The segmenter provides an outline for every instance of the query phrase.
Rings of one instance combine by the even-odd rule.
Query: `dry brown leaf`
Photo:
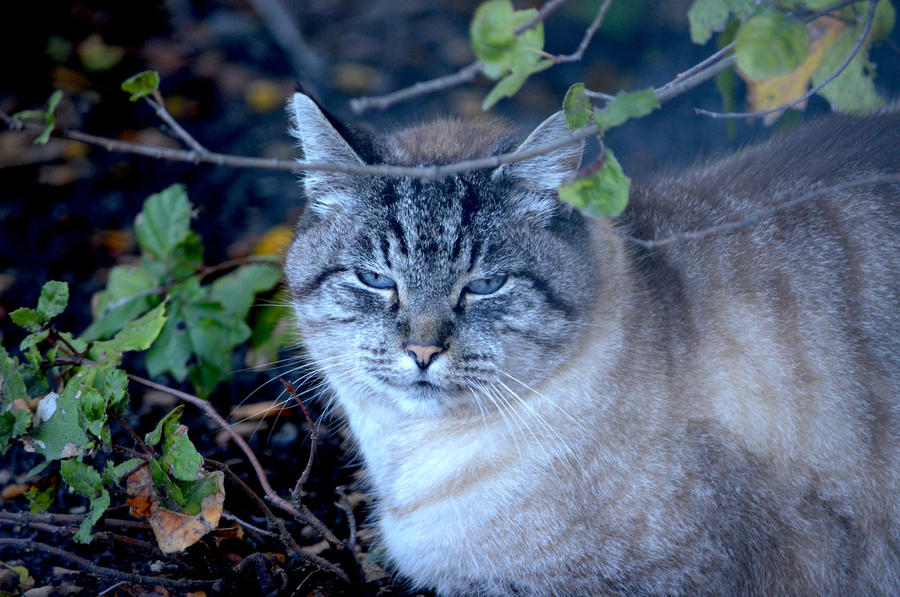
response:
[[[4,487],[0,492],[0,500],[12,500],[24,494],[30,489],[31,485],[19,484],[11,484]]]
[[[137,469],[126,478],[126,492],[129,497],[126,500],[130,507],[130,516],[137,518],[150,518],[155,508],[158,507],[158,500],[153,488],[149,470],[149,466],[145,465]]]
[[[217,482],[218,490],[204,498],[201,502],[201,512],[194,516],[175,512],[159,507],[151,516],[150,523],[158,545],[163,553],[171,553],[181,551],[192,545],[205,535],[216,528],[221,517],[224,501],[224,474],[220,471],[206,473],[213,476]]]
[[[835,41],[846,27],[844,22],[827,15],[807,24],[811,37],[810,51],[805,61],[793,71],[784,75],[756,81],[737,71],[746,84],[748,91],[748,100],[752,111],[761,111],[773,109],[799,98],[807,91],[811,77],[821,61],[826,49]],[[772,124],[781,116],[780,112],[763,116],[763,120],[766,125]],[[806,105],[805,101],[797,104],[795,108],[803,110]]]
[[[246,404],[235,407],[231,413],[231,417],[236,420],[242,421],[263,419],[267,417],[280,416],[285,411],[290,411],[290,409],[273,403],[272,401],[266,401],[250,404]]]

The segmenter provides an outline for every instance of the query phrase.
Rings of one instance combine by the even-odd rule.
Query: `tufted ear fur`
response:
[[[579,168],[584,147],[584,141],[576,141],[554,151],[521,161],[502,165],[493,171],[492,180],[506,178],[511,184],[522,215],[535,222],[546,222],[564,205],[558,199],[557,190],[566,178]],[[516,150],[517,152],[533,150],[564,139],[571,134],[562,112],[557,112],[548,118],[535,129]]]
[[[291,118],[291,134],[298,139],[305,160],[312,162],[325,162],[340,165],[357,165],[365,163],[314,101],[304,93],[295,93],[288,105]],[[305,172],[303,182],[307,196],[315,210],[322,213],[336,207],[347,207],[347,202],[352,201],[355,176],[346,173],[318,172]]]
[[[566,177],[578,169],[585,141],[578,141],[549,153],[522,161],[502,165],[494,171],[492,178],[497,178],[502,175],[507,176],[525,186],[536,191],[556,191]],[[518,152],[532,150],[561,140],[572,134],[561,111],[549,117],[534,130],[516,150]]]

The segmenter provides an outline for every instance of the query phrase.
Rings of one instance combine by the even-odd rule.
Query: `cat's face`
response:
[[[409,415],[435,415],[451,409],[503,409],[505,401],[537,385],[565,359],[583,327],[579,323],[592,298],[592,273],[584,254],[588,247],[584,222],[577,212],[561,207],[550,192],[524,180],[515,170],[473,172],[435,182],[393,178],[318,177],[306,180],[311,203],[302,219],[285,265],[305,345],[331,385],[361,399],[383,400]]]

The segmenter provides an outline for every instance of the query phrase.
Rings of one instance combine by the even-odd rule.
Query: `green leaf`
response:
[[[110,358],[117,362],[123,352],[147,350],[159,335],[166,321],[165,310],[165,303],[162,303],[139,318],[129,323],[110,340],[96,342],[91,349],[91,355],[98,360],[104,353]]]
[[[884,101],[877,92],[869,70],[868,53],[868,45],[864,44],[842,73],[817,93],[823,97],[838,111],[851,114],[867,114],[882,106]],[[857,42],[861,33],[861,26],[847,28],[834,43],[828,47],[811,79],[813,85],[819,85],[836,71],[846,59]]]
[[[37,120],[46,121],[46,112],[38,110],[26,110],[15,113],[11,117],[16,120]]]
[[[4,348],[0,345],[0,413],[11,408],[14,401],[18,399],[28,399],[25,383],[18,369],[18,364],[17,360],[10,356]]]
[[[184,512],[188,514],[195,515],[200,513],[202,509],[202,500],[209,495],[221,491],[223,483],[224,475],[220,470],[205,474],[199,479],[190,483],[182,483],[182,493],[185,501]]]
[[[687,13],[692,41],[696,44],[705,44],[711,37],[714,32],[723,30],[730,16],[730,11],[725,0],[695,0]]]
[[[90,531],[110,506],[111,502],[110,495],[106,489],[102,489],[100,495],[94,498],[90,499],[90,509],[87,518],[80,524],[79,529],[73,537],[76,542],[85,544],[90,542],[93,537]]]
[[[144,465],[146,461],[139,458],[132,458],[114,466],[109,464],[106,470],[105,477],[106,483],[109,485],[117,485],[124,476],[131,473],[139,467]]]
[[[74,537],[77,542],[88,543],[92,538],[90,531],[111,504],[109,493],[103,487],[101,474],[92,467],[74,458],[61,461],[60,466],[60,472],[62,477],[72,490],[88,498],[90,503],[90,511],[87,517],[82,523]]]
[[[507,51],[515,45],[514,25],[514,9],[511,0],[490,0],[481,4],[475,11],[470,26],[470,37],[474,54],[480,60],[486,63],[502,61]]]
[[[70,487],[73,491],[90,499],[100,495],[103,488],[101,475],[97,470],[75,458],[71,458],[60,461],[60,472],[63,479]]]
[[[35,331],[41,328],[46,321],[46,317],[36,310],[22,307],[10,313],[10,317],[17,326],[22,327],[31,331]]]
[[[159,88],[160,78],[158,71],[148,70],[137,74],[125,80],[121,85],[121,89],[126,92],[131,94],[130,101],[134,102],[143,97],[151,94]]]
[[[55,122],[47,124],[39,136],[34,139],[33,145],[45,145],[48,141],[52,133],[55,128]]]
[[[879,42],[888,39],[895,24],[896,17],[895,10],[890,0],[880,0],[876,6],[876,10],[870,37],[871,42]]]
[[[179,484],[172,480],[161,463],[156,460],[149,460],[149,467],[152,481],[157,492],[162,498],[175,506],[173,509],[180,510],[185,506],[186,502]]]
[[[192,278],[172,288],[169,299],[168,318],[159,336],[146,354],[145,363],[152,378],[168,372],[178,381],[184,381],[188,374],[188,361],[193,353],[192,346],[188,332],[188,323],[183,308],[189,302],[202,301],[206,296],[197,279]]]
[[[250,342],[251,349],[248,353],[247,360],[249,366],[259,366],[271,364],[277,360],[279,350],[297,340],[298,336],[295,325],[291,325],[291,312],[289,308],[277,303],[282,302],[278,298],[288,299],[287,295],[280,292],[272,299],[275,304],[264,307],[257,312]]]
[[[166,436],[172,433],[179,425],[179,421],[184,409],[184,404],[179,404],[169,413],[162,418],[157,424],[153,431],[146,434],[144,440],[147,445],[152,447],[158,444]]]
[[[106,289],[95,294],[92,302],[93,322],[81,335],[84,340],[91,341],[109,337],[121,329],[127,323],[140,316],[158,303],[160,299],[154,289],[163,290],[158,285],[158,280],[146,268],[135,266],[116,266],[110,271]]]
[[[16,409],[0,413],[0,454],[4,453],[13,439],[20,437],[25,434],[30,426],[32,418],[31,413],[25,409]]]
[[[202,239],[197,233],[190,231],[184,241],[179,244],[173,251],[171,259],[171,275],[176,280],[183,280],[197,272],[203,266],[203,256]]]
[[[240,267],[228,274],[218,279],[211,285],[209,296],[223,305],[225,313],[241,318],[246,319],[254,300],[256,294],[267,291],[275,287],[281,278],[281,269],[273,265],[259,264],[248,264]]]
[[[45,117],[48,122],[50,122],[54,113],[56,108],[60,102],[63,96],[63,92],[60,90],[55,90],[51,95],[48,101],[48,106]]]
[[[52,506],[56,499],[58,488],[57,484],[53,484],[42,491],[33,486],[24,494],[29,503],[30,512],[34,513],[38,513],[46,511]]]
[[[595,217],[610,216],[617,216],[623,212],[628,202],[630,186],[630,179],[626,176],[611,150],[607,148],[602,159],[602,165],[592,174],[576,180],[569,184],[562,185],[559,189],[560,198],[584,211],[587,215]]]
[[[804,24],[797,19],[777,12],[755,16],[743,23],[735,38],[735,55],[738,68],[751,79],[760,80],[786,74],[797,68],[807,57],[810,44],[810,33]]]
[[[651,112],[660,106],[656,93],[651,89],[618,94],[605,108],[594,115],[594,121],[601,129],[606,130],[621,125],[629,119],[641,117]]]
[[[49,281],[43,287],[38,302],[37,311],[43,315],[48,320],[58,315],[64,311],[68,302],[69,294],[68,284],[64,282],[54,281]]]
[[[563,106],[565,116],[570,129],[577,129],[585,125],[590,121],[592,113],[592,106],[585,92],[585,84],[580,82],[572,85],[567,92],[564,99]]]
[[[487,110],[495,104],[496,102],[505,97],[511,97],[520,89],[529,76],[529,72],[512,72],[499,81],[484,99],[482,106],[482,110]]]
[[[81,454],[91,442],[85,432],[79,401],[82,387],[74,377],[65,387],[60,395],[52,391],[40,400],[36,413],[39,419],[36,427],[31,433],[34,450],[49,460]]]
[[[187,198],[185,187],[180,184],[174,184],[160,192],[152,195],[145,202],[142,210],[135,220],[135,228],[141,248],[158,259],[166,260],[170,257],[177,246],[186,240],[190,231],[191,205]]]
[[[203,463],[203,458],[196,449],[188,437],[186,427],[182,426],[165,439],[163,449],[163,461],[174,478],[183,481],[196,481]]]

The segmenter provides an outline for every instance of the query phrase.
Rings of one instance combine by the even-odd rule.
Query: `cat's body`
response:
[[[688,174],[633,186],[630,207],[617,222],[587,220],[555,199],[555,187],[577,164],[580,148],[436,182],[315,174],[306,180],[310,204],[286,263],[304,341],[335,394],[365,462],[381,538],[398,573],[441,594],[632,595],[887,595],[900,593],[900,306],[900,116],[896,110],[865,120],[829,119]],[[511,148],[500,130],[445,124],[411,130],[371,146],[375,159],[404,164],[440,163]],[[894,175],[893,182],[845,188],[730,232],[641,251],[618,233],[656,239],[740,219],[807,193],[879,174]],[[299,94],[292,103],[306,158],[352,163],[360,159],[307,98]],[[546,121],[522,146],[534,148],[567,133],[559,115]]]

